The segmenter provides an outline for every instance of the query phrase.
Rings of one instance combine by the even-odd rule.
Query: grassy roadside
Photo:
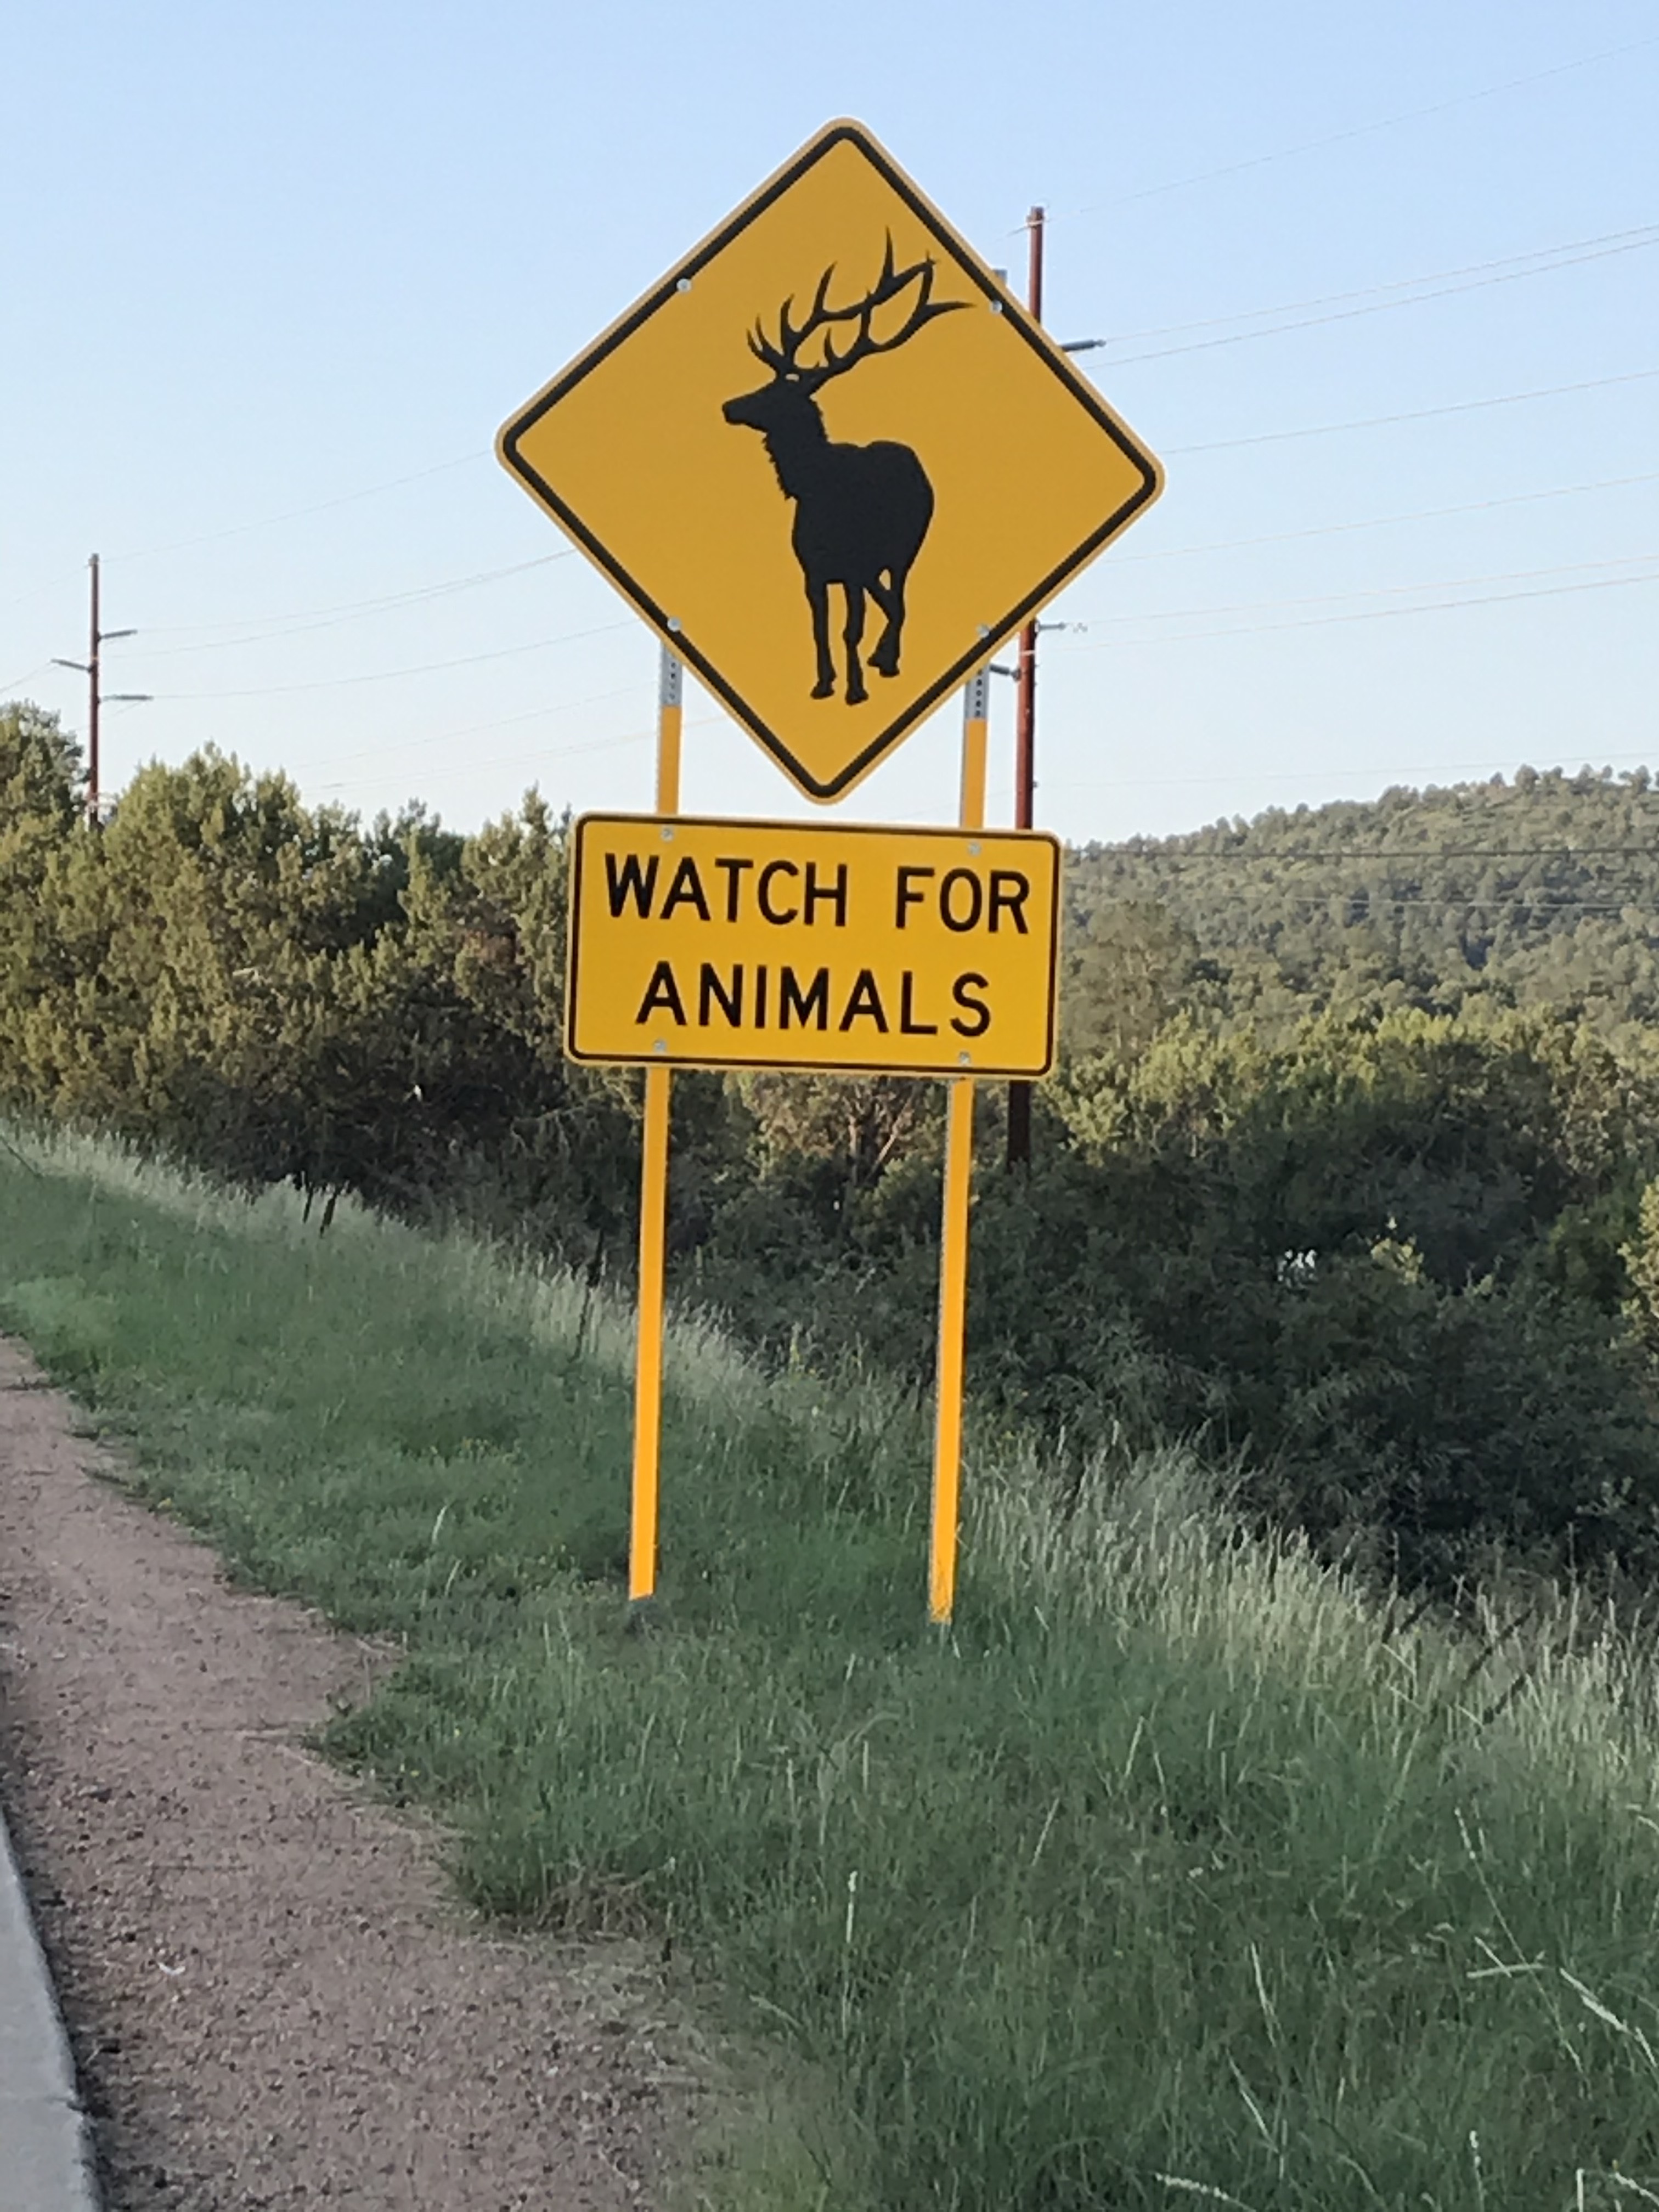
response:
[[[148,1493],[210,1533],[240,1571],[359,1628],[406,1638],[408,1662],[334,1747],[453,1824],[459,1878],[481,1904],[566,1927],[662,1929],[831,2095],[816,2175],[798,2169],[768,2203],[901,2212],[1051,2212],[1217,2202],[1263,2212],[1659,2203],[1659,1826],[1650,1677],[1617,1653],[1522,1664],[1507,1647],[1481,1658],[1425,1627],[1388,1637],[1376,1613],[1297,1553],[1233,1544],[1203,1504],[1200,1474],[1173,1455],[1101,1482],[1062,1522],[1034,1469],[976,1466],[960,1617],[948,1643],[921,1626],[926,1449],[921,1425],[878,1388],[764,1379],[713,1330],[683,1325],[672,1347],[665,1455],[665,1607],[657,1634],[622,1632],[628,1345],[623,1321],[573,1286],[344,1212],[322,1238],[280,1194],[251,1209],[95,1148],[24,1146],[0,1155],[0,1318],[136,1450]]]

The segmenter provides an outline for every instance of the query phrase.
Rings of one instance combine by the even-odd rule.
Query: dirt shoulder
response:
[[[447,1893],[434,1839],[306,1753],[300,1738],[340,1705],[361,1702],[385,1660],[295,1605],[230,1590],[211,1553],[94,1474],[119,1468],[72,1431],[72,1412],[16,1344],[0,1338],[0,1790],[69,2026],[111,2212],[241,2212],[241,2208],[434,2208],[434,2212],[604,2212],[662,2202],[666,2147],[684,2138],[688,2099],[663,2055],[651,1973],[616,1954],[571,1954],[483,1929]]]

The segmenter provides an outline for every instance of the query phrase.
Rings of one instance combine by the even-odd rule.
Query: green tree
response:
[[[44,995],[61,994],[69,985],[68,967],[48,890],[55,864],[77,833],[80,790],[80,748],[60,727],[56,717],[25,703],[0,707],[0,1101],[35,1110],[50,1103],[24,1042],[23,1023]]]

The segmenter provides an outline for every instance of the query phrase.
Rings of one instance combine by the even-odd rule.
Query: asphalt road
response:
[[[8,1833],[0,1815],[0,2212],[94,2212],[89,2137],[77,2097],[68,2045]]]

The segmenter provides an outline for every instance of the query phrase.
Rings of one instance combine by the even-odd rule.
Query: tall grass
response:
[[[665,1450],[663,1609],[652,1633],[629,1634],[623,1602],[629,1337],[626,1317],[575,1283],[343,1211],[323,1237],[279,1194],[251,1207],[98,1148],[21,1145],[29,1164],[0,1152],[0,1315],[137,1450],[145,1489],[210,1534],[241,1572],[407,1644],[407,1660],[368,1707],[333,1730],[335,1752],[447,1814],[462,1884],[482,1905],[570,1930],[629,1927],[669,1939],[744,2033],[764,2033],[833,2092],[811,2203],[902,2212],[1058,2212],[1212,2203],[1268,2212],[1659,2203],[1659,1821],[1653,1673],[1644,1652],[1561,1611],[1547,1631],[1458,1638],[1424,1619],[1401,1627],[1294,1544],[1245,1541],[1229,1524],[1206,1471],[1175,1449],[1109,1468],[1063,1495],[1039,1462],[981,1443],[971,1461],[960,1613],[947,1638],[923,1626],[926,1437],[921,1418],[872,1380],[763,1375],[710,1327],[687,1317],[672,1333]]]

